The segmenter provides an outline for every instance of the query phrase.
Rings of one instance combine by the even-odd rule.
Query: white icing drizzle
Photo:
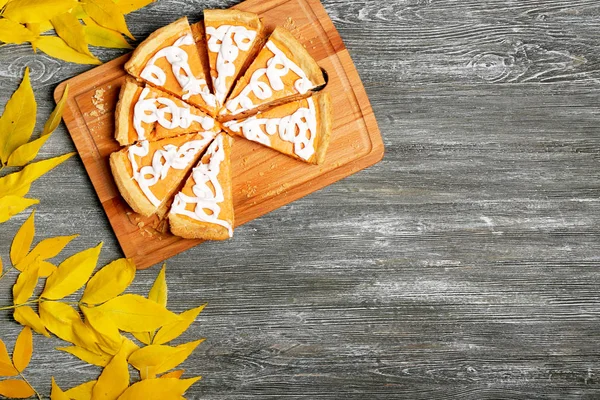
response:
[[[206,27],[206,34],[211,37],[208,40],[208,50],[214,53],[217,53],[216,64],[217,77],[213,77],[213,85],[218,103],[223,104],[228,91],[226,81],[228,77],[234,77],[236,73],[236,69],[234,63],[238,57],[240,51],[248,51],[252,46],[257,35],[256,31],[250,30],[242,26],[221,25],[217,28],[211,27]]]
[[[133,174],[133,178],[138,184],[140,188],[147,198],[155,207],[159,207],[161,202],[150,189],[161,180],[165,179],[171,168],[182,170],[189,166],[199,152],[203,150],[208,143],[213,137],[212,132],[204,132],[201,140],[194,140],[184,143],[180,147],[170,144],[165,145],[162,149],[157,150],[153,155],[151,165],[147,166],[139,167],[136,161],[135,157],[144,157],[148,155],[150,147],[150,143],[146,140],[142,141],[135,145],[130,146],[128,150],[128,157],[131,163]]]
[[[300,77],[294,84],[295,89],[301,94],[307,93],[314,85],[308,78],[303,70],[286,56],[270,39],[265,46],[275,55],[267,61],[267,68],[261,68],[256,70],[252,75],[249,83],[238,96],[227,101],[226,108],[234,115],[254,108],[255,106],[249,96],[252,92],[258,99],[265,100],[273,97],[273,90],[280,91],[284,89],[284,84],[282,78],[291,71]],[[266,75],[268,83],[264,82],[259,79]],[[221,114],[227,113],[225,109],[222,109]]]
[[[257,142],[270,147],[271,143],[270,136],[278,133],[281,139],[294,144],[294,153],[302,159],[307,160],[315,153],[314,143],[317,132],[316,110],[313,98],[307,98],[308,108],[303,107],[299,108],[291,115],[280,118],[257,118],[261,115],[251,117],[242,121],[230,121],[223,124],[234,132],[241,133],[249,140]]]
[[[201,124],[203,130],[207,131],[213,129],[215,125],[215,120],[208,116],[199,116],[191,113],[191,109],[186,105],[180,107],[171,99],[162,97],[156,98],[149,98],[150,88],[144,88],[134,108],[133,124],[138,136],[138,140],[145,140],[145,131],[142,123],[148,123],[152,124],[157,122],[166,129],[185,128],[189,128],[193,122],[197,122]],[[170,115],[171,119],[166,117]]]
[[[210,160],[207,164],[201,163],[193,169],[192,176],[194,183],[192,187],[193,196],[189,196],[181,192],[175,196],[171,211],[174,214],[180,214],[196,220],[219,225],[224,227],[228,230],[230,238],[233,234],[233,228],[229,222],[218,218],[220,214],[221,208],[218,204],[224,202],[224,195],[222,187],[218,179],[221,164],[225,159],[225,154],[223,144],[223,139],[224,135],[219,135],[211,144],[203,157],[209,156]],[[192,211],[186,209],[187,204],[195,204],[194,210]]]
[[[195,95],[200,95],[209,106],[216,107],[216,98],[209,90],[206,80],[202,79],[197,79],[193,74],[190,66],[188,62],[189,57],[186,51],[179,47],[186,45],[196,45],[193,36],[189,33],[179,38],[173,45],[160,49],[147,63],[140,75],[144,79],[158,86],[164,86],[167,78],[165,71],[155,65],[157,60],[164,57],[171,65],[173,74],[181,87],[183,91],[182,99],[186,100]]]

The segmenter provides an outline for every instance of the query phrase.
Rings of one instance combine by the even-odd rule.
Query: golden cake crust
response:
[[[124,146],[131,143],[129,139],[130,122],[129,120],[131,113],[131,106],[138,98],[142,88],[134,78],[127,77],[121,89],[115,112],[115,138],[120,145]]]
[[[125,152],[123,150],[112,153],[110,156],[110,166],[117,186],[122,196],[132,209],[136,212],[147,217],[154,215],[157,209],[147,198],[143,193],[140,188],[130,174],[127,168],[127,164],[130,162]]]
[[[316,106],[318,109],[320,127],[319,142],[314,158],[316,164],[321,164],[324,162],[327,150],[329,146],[332,129],[332,108],[331,97],[328,92],[319,92],[312,97],[315,99]]]

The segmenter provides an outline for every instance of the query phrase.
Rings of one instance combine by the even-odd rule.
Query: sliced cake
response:
[[[134,211],[145,216],[150,216],[154,214],[163,215],[167,209],[169,201],[179,188],[188,173],[198,160],[202,153],[215,137],[214,132],[204,132],[200,133],[188,134],[152,142],[145,140],[116,152],[110,155],[110,166],[118,188],[123,197]]]
[[[175,197],[168,216],[171,232],[178,236],[191,239],[224,240],[233,236],[234,214],[232,196],[232,182],[230,158],[232,138],[222,133],[212,142],[198,164],[193,170],[183,188]]]
[[[277,27],[248,69],[236,84],[224,107],[220,111],[220,116],[223,120],[234,119],[241,115],[246,116],[273,106],[311,96],[313,90],[321,87],[326,83],[321,69],[305,48],[299,43],[291,33],[284,28]]]
[[[244,120],[234,120],[224,123],[224,127],[230,132],[244,137],[249,140],[260,143],[282,153],[309,163],[318,164],[323,162],[328,147],[332,127],[331,114],[331,101],[328,93],[320,92],[308,98],[295,101],[278,106]]]
[[[191,28],[186,16],[156,31],[143,41],[133,53],[131,59],[125,64],[125,68],[128,73],[155,86],[159,87],[183,100],[204,110],[211,115],[216,115],[216,98],[211,92],[206,80],[205,72]]]
[[[145,140],[153,141],[188,133],[204,131],[213,131],[215,135],[221,131],[219,124],[212,118],[197,108],[190,106],[177,98],[148,85],[144,87],[131,78],[127,78],[121,89],[119,100],[116,107],[115,138],[122,145],[128,145],[138,141]]]
[[[247,64],[247,60],[251,59],[257,51],[261,42],[262,30],[263,26],[257,14],[235,10],[204,10],[204,24],[212,84],[218,105],[223,105],[226,98],[236,80]]]

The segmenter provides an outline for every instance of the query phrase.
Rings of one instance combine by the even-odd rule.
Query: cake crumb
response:
[[[106,105],[104,97],[106,90],[101,88],[95,90],[94,94],[91,100],[95,108],[96,109],[89,113],[90,115],[95,117],[103,115],[107,112],[106,109]]]

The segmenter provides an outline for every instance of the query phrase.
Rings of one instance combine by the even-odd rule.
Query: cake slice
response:
[[[168,216],[171,232],[175,235],[190,239],[223,240],[230,238],[233,234],[234,215],[232,197],[231,163],[230,159],[232,138],[222,133],[212,142],[198,164],[193,170],[183,188],[175,197]]]
[[[119,100],[116,107],[115,118],[115,138],[122,145],[128,145],[137,141],[146,140],[153,141],[188,133],[204,131],[213,131],[215,135],[221,131],[219,124],[212,118],[197,108],[190,106],[181,100],[148,85],[144,87],[131,78],[127,78],[121,89]]]
[[[246,65],[247,60],[251,59],[260,47],[262,32],[262,24],[257,14],[231,9],[229,10],[204,10],[204,22],[210,72],[214,91],[219,107],[223,104],[234,83]]]
[[[326,84],[323,74],[317,63],[291,33],[284,28],[277,27],[243,76],[239,79],[224,106],[220,111],[220,117],[224,120],[239,118],[240,115],[247,116],[280,104],[308,97],[313,93],[310,93]]]
[[[224,123],[224,127],[230,132],[244,137],[249,140],[260,143],[289,156],[309,163],[318,164],[323,162],[329,143],[332,126],[331,102],[329,93],[321,92],[307,98],[278,106],[244,120],[234,120]]]
[[[110,155],[110,165],[117,186],[122,196],[134,211],[145,216],[156,214],[163,216],[167,209],[169,201],[179,188],[185,177],[198,160],[202,153],[215,137],[214,132],[203,132],[201,133],[188,134],[152,142],[145,140],[125,148]]]
[[[212,116],[216,114],[216,99],[207,84],[205,72],[196,44],[193,33],[186,16],[154,32],[136,48],[129,61],[125,64],[125,68],[128,73],[155,86],[159,87],[189,103],[202,109]]]

